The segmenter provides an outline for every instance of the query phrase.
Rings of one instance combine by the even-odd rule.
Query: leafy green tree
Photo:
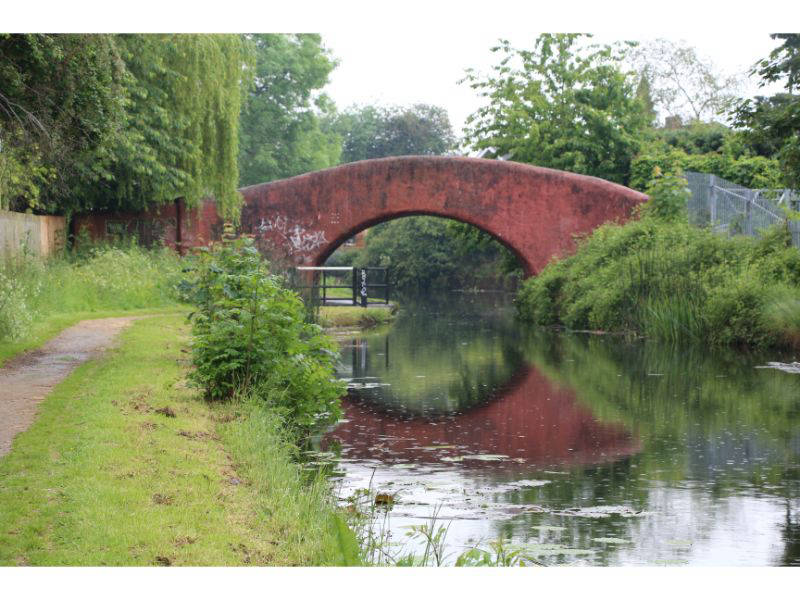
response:
[[[652,97],[651,86],[647,74],[643,73],[640,78],[636,90],[636,95],[643,107],[649,125],[655,125],[657,118],[657,113],[654,101]]]
[[[488,157],[508,157],[513,160],[600,177],[623,184],[627,182],[630,162],[638,150],[639,140],[648,124],[647,107],[636,96],[636,80],[617,66],[625,53],[623,48],[607,46],[578,49],[581,34],[545,34],[538,37],[532,50],[515,49],[505,40],[491,50],[502,57],[489,76],[482,76],[469,69],[464,80],[488,102],[467,120],[466,140],[474,150],[483,150]]]
[[[291,176],[328,167],[338,163],[342,144],[337,136],[323,132],[320,126],[320,117],[329,114],[334,107],[326,95],[317,93],[327,82],[330,74],[336,64],[322,44],[320,36],[316,34],[254,34],[245,37],[254,45],[256,62],[253,85],[249,92],[246,105],[241,115],[241,142],[239,158],[242,185],[254,184]]]
[[[373,106],[353,107],[328,119],[326,123],[327,130],[341,137],[342,141],[342,162],[347,162],[392,156],[413,155],[443,155],[455,149],[457,143],[445,108],[423,104],[417,104],[409,107],[383,107]]]
[[[110,177],[108,159],[121,138],[120,131],[124,122],[124,65],[113,36],[73,34],[63,35],[28,34],[22,35],[1,34],[0,39],[0,208],[20,210],[32,209],[41,212],[55,212],[73,204],[76,186],[91,186]]]
[[[679,174],[664,174],[657,168],[647,188],[649,199],[643,208],[645,214],[659,220],[667,222],[685,222],[687,218],[687,207],[691,194],[686,179]]]
[[[760,75],[762,79],[761,85],[777,82],[785,79],[786,92],[777,94],[769,98],[761,97],[741,102],[734,112],[736,126],[744,128],[744,140],[752,150],[763,156],[775,157],[781,165],[784,183],[788,186],[795,188],[800,187],[800,95],[796,91],[800,85],[800,34],[773,34],[772,38],[784,41],[779,47],[772,51],[769,57],[759,62],[751,73]]]

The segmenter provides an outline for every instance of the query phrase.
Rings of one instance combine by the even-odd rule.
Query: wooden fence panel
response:
[[[65,247],[66,236],[66,221],[64,217],[58,216],[42,216],[6,211],[0,211],[0,254],[4,255],[9,254],[15,255],[21,253],[25,247],[33,254],[45,257]]]

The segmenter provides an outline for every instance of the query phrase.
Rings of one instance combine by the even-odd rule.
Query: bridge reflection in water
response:
[[[419,381],[407,381],[405,386],[385,381],[391,369],[389,339],[354,339],[342,353],[350,364],[343,365],[342,375],[350,375],[350,394],[343,400],[344,422],[323,438],[323,448],[329,448],[335,440],[341,447],[341,456],[346,459],[377,460],[384,464],[409,463],[458,463],[462,466],[478,465],[502,468],[521,463],[536,467],[585,465],[605,463],[637,453],[641,446],[639,440],[619,423],[600,423],[588,409],[577,403],[574,392],[553,384],[541,373],[515,353],[506,351],[504,364],[499,365],[490,360],[482,365],[468,365],[457,355],[448,357],[459,366],[445,373],[445,379],[426,386],[423,380],[432,374],[412,376]],[[415,394],[414,398],[403,398],[404,392]],[[498,461],[486,461],[494,456]]]

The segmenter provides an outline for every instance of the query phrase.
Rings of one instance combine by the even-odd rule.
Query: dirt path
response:
[[[112,345],[118,333],[135,319],[143,317],[121,317],[82,321],[67,329],[38,349],[16,357],[0,367],[0,458],[9,452],[14,437],[32,424],[36,416],[38,403],[60,382],[78,366],[86,361],[99,355]]]

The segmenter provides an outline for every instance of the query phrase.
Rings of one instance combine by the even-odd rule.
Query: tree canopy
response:
[[[800,85],[800,34],[791,34],[772,34],[773,38],[784,42],[769,55],[755,66],[752,73],[760,76],[762,80],[760,85],[784,81],[786,91],[767,97],[762,96],[742,101],[735,110],[735,124],[744,129],[744,140],[751,150],[760,155],[776,157],[780,164],[784,182],[788,187],[800,188],[800,95],[796,91]]]
[[[1,206],[64,214],[95,209],[138,209],[183,198],[191,205],[207,195],[214,195],[225,213],[234,211],[238,205],[238,123],[243,89],[248,83],[249,45],[238,35],[36,35],[2,35],[0,42],[0,174],[6,174],[0,187]]]
[[[724,118],[737,99],[742,83],[742,76],[735,74],[722,74],[712,61],[699,55],[696,49],[683,42],[678,43],[664,39],[657,39],[632,48],[628,54],[636,69],[647,82],[655,108],[667,118],[685,123],[696,121],[707,122]]]
[[[321,130],[320,119],[334,110],[331,100],[319,91],[327,82],[330,73],[336,65],[317,34],[255,34],[246,36],[253,45],[255,53],[254,81],[241,116],[241,138],[239,161],[242,185],[255,184],[324,168],[338,164],[341,147],[340,139]]]
[[[650,108],[636,92],[637,81],[632,73],[623,72],[618,66],[625,48],[608,46],[579,48],[580,34],[543,34],[536,39],[533,50],[512,48],[509,42],[504,40],[491,50],[501,58],[487,77],[470,70],[464,79],[487,103],[467,119],[466,140],[474,150],[483,150],[486,157],[505,157],[517,161],[601,177],[626,184],[631,160],[638,150],[639,140],[650,119]]]
[[[58,211],[73,195],[73,187],[96,183],[109,177],[108,160],[120,138],[125,119],[125,67],[113,35],[21,35],[1,34],[0,39],[0,208],[34,209],[46,212]]]
[[[417,104],[407,107],[386,107],[374,106],[352,107],[327,119],[325,127],[329,131],[342,139],[342,162],[347,162],[392,156],[413,155],[442,155],[455,149],[456,141],[446,109],[436,106],[424,104]]]

